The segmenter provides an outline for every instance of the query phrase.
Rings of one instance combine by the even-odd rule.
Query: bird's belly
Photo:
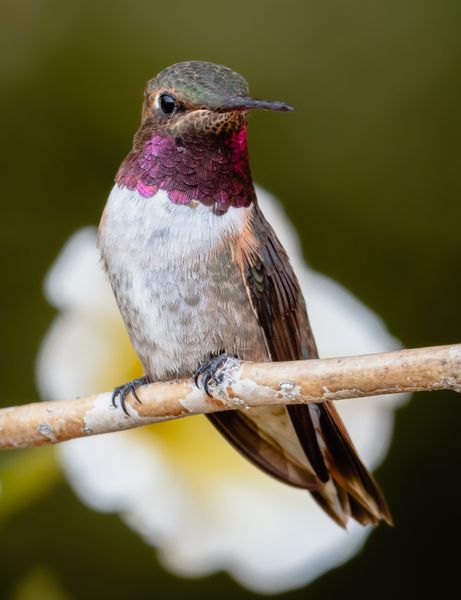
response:
[[[131,340],[146,371],[154,379],[167,379],[173,376],[189,376],[209,357],[223,351],[234,353],[243,359],[264,360],[266,356],[261,330],[253,313],[239,273],[226,256],[218,256],[206,263],[189,265],[184,264],[175,269],[152,267],[130,259],[125,268],[119,266],[118,272],[108,271],[121,313],[125,321]]]
[[[190,375],[208,358],[223,351],[236,354],[244,360],[267,360],[267,355],[261,329],[254,314],[238,267],[232,260],[230,246],[223,244],[218,251],[213,236],[204,234],[204,226],[223,227],[225,221],[218,216],[216,222],[209,222],[210,214],[185,207],[152,206],[153,199],[148,199],[150,206],[138,197],[127,199],[132,203],[124,205],[124,212],[116,210],[120,193],[111,196],[100,232],[99,243],[103,259],[118,305],[128,330],[131,340],[147,374],[154,380]],[[167,211],[168,223],[164,213],[161,219],[155,219],[161,209]]]

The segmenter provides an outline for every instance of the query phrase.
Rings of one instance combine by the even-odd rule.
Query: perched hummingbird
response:
[[[251,98],[245,78],[226,67],[206,62],[192,61],[171,65],[148,82],[145,90],[141,125],[135,135],[132,149],[122,163],[99,226],[99,245],[106,270],[132,342],[144,368],[146,376],[115,389],[113,399],[119,398],[124,411],[126,396],[144,382],[190,376],[199,372],[198,382],[203,388],[229,354],[251,361],[281,361],[316,358],[318,354],[300,288],[284,248],[259,208],[250,171],[247,144],[247,119],[250,109],[293,110],[285,103]],[[359,457],[346,430],[332,403],[267,407],[209,414],[208,419],[241,454],[269,475],[292,486],[308,490],[327,514],[344,527],[351,516],[363,525],[384,520],[391,524],[391,515],[381,491]]]

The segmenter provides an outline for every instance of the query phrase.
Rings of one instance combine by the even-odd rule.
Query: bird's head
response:
[[[175,64],[165,69],[147,83],[143,108],[143,121],[147,121],[154,130],[167,134],[182,135],[191,132],[215,134],[237,130],[244,124],[249,110],[258,108],[270,110],[285,111],[293,110],[291,106],[281,102],[256,99],[249,96],[248,84],[241,75],[224,66],[202,61],[189,61]]]
[[[189,204],[193,199],[212,207],[216,213],[224,213],[230,206],[245,207],[254,202],[255,198],[248,157],[246,120],[249,110],[257,108],[282,111],[292,110],[291,106],[280,102],[255,99],[249,96],[248,85],[244,78],[227,67],[207,62],[190,61],[175,64],[165,69],[147,83],[142,112],[142,124],[135,135],[132,150],[122,163],[116,178],[118,185],[133,190],[137,190],[142,196],[151,197],[160,189],[165,190],[172,202],[179,204]]]

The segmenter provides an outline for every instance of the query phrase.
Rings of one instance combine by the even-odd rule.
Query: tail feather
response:
[[[359,457],[342,421],[333,405],[329,403],[325,403],[320,406],[320,426],[326,446],[326,459],[333,478],[350,495],[350,500],[352,516],[356,519],[355,514],[363,516],[357,521],[362,522],[365,513],[369,522],[377,523],[381,518],[391,525],[392,519],[387,503],[379,487],[372,476]]]
[[[351,515],[351,510],[348,493],[333,480],[331,478],[330,481],[322,486],[319,490],[311,491],[311,494],[313,498],[322,509],[341,527],[346,529],[348,520]]]
[[[320,486],[313,495],[315,499],[336,522],[341,522],[350,515],[362,524],[376,523],[383,520],[392,525],[392,518],[384,497],[375,481],[359,457],[343,423],[333,404],[329,402],[319,404],[303,405],[294,405],[287,407],[295,432],[304,451],[318,478],[324,483],[333,480],[337,496],[343,508],[341,515],[335,507],[331,489]]]
[[[386,501],[375,481],[358,456],[342,421],[332,404],[327,402],[319,405],[294,405],[295,411],[284,410],[279,407],[263,407],[246,411],[227,411],[206,415],[212,423],[237,450],[258,467],[273,477],[292,486],[308,490],[319,505],[338,525],[345,528],[350,516],[363,525],[377,524],[381,519],[392,525],[392,519]]]

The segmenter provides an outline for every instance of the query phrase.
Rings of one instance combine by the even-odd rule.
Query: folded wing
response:
[[[375,523],[382,519],[391,524],[392,519],[384,497],[371,475],[358,456],[344,425],[332,403],[326,402],[320,404],[265,407],[243,411],[231,411],[209,415],[210,420],[235,448],[262,470],[276,478],[293,486],[309,490],[316,501],[339,525],[345,526],[350,515],[362,524]],[[247,234],[235,251],[251,304],[261,326],[265,341],[269,360],[280,361],[305,359],[318,357],[302,294],[286,253],[275,233],[262,214],[259,207],[255,206],[252,219],[249,223]]]

